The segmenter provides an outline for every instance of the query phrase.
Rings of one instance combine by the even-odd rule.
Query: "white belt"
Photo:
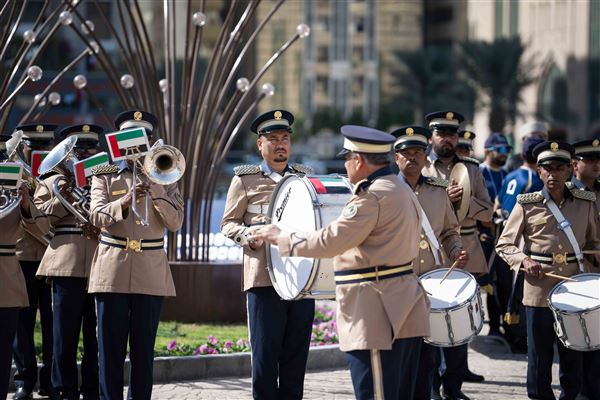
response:
[[[266,203],[268,204],[251,204],[247,206],[247,210],[245,210],[249,213],[260,214],[266,215],[268,212],[270,204]]]

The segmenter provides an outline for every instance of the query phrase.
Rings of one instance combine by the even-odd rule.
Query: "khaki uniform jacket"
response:
[[[277,183],[270,177],[268,172],[264,172],[259,165],[245,165],[236,167],[228,192],[221,225],[222,233],[244,249],[243,264],[244,268],[243,287],[244,292],[254,287],[261,287],[272,286],[267,267],[266,249],[264,245],[253,250],[247,243],[246,235],[250,233],[249,227],[254,225],[268,223],[269,219],[267,214],[272,194]],[[290,167],[290,172],[299,174],[309,172],[305,167],[296,164]],[[256,209],[249,210],[250,204]]]
[[[419,276],[434,269],[444,267],[449,267],[449,260],[453,260],[463,248],[462,242],[458,233],[459,225],[455,213],[444,186],[447,182],[440,179],[434,179],[422,176],[414,190],[416,196],[428,219],[438,241],[441,246],[440,255],[443,265],[436,266],[431,247],[424,232],[421,230],[418,256],[414,266],[414,272]]]
[[[363,191],[359,191],[361,186],[357,184],[356,194],[349,199],[341,216],[325,228],[309,233],[291,233],[281,236],[278,244],[281,256],[302,256],[320,258],[334,257],[334,271],[343,271],[378,266],[396,266],[412,262],[418,254],[420,223],[417,200],[409,186],[388,170],[389,174],[375,178],[372,184]],[[373,349],[390,350],[395,339],[429,336],[429,301],[415,273],[377,281],[336,285],[337,323],[341,351]]]
[[[477,221],[487,222],[491,221],[493,212],[493,204],[490,199],[484,179],[476,160],[471,161],[471,159],[455,157],[455,159],[448,164],[444,164],[438,159],[434,159],[429,155],[429,162],[423,170],[423,175],[442,178],[448,180],[453,167],[456,163],[463,162],[467,168],[471,187],[471,197],[468,212],[465,219],[461,223],[461,230],[471,229],[475,228],[475,232],[470,234],[460,234],[464,248],[469,253],[469,261],[464,269],[469,272],[474,273],[488,273],[488,268],[487,261],[483,252],[476,227]]]
[[[17,241],[17,259],[21,261],[40,261],[43,257],[46,251],[47,245],[41,242],[29,233],[23,229],[21,235]],[[35,223],[35,221],[30,222],[32,223],[22,222],[27,225],[27,229],[36,230],[39,230],[29,226]]]
[[[549,254],[556,253],[574,253],[566,235],[558,228],[556,220],[547,206],[540,192],[535,192],[525,195],[519,195],[518,201],[509,217],[496,247],[496,253],[514,269],[520,268],[528,252]],[[596,234],[597,230],[593,202],[575,198],[566,190],[566,199],[559,209],[569,222],[579,245],[582,250],[597,248],[599,244]],[[541,279],[525,275],[523,305],[537,307],[548,307],[547,298],[550,290],[561,281],[545,276]],[[579,273],[579,267],[576,261],[566,264],[542,264],[542,270],[564,276],[571,276]],[[520,250],[517,245],[522,234],[524,241],[524,251]]]
[[[61,175],[56,174],[43,179],[35,191],[34,202],[39,209],[45,214],[45,218],[39,218],[36,222],[38,226],[39,233],[43,232],[48,224],[57,230],[46,250],[36,274],[37,277],[70,277],[85,278],[89,277],[92,259],[98,242],[97,239],[88,239],[80,233],[59,232],[60,229],[74,228],[78,221],[63,205],[53,192],[53,184]]]
[[[184,208],[183,201],[176,184],[165,186],[152,184],[150,191],[151,201],[148,210],[148,218],[149,226],[145,227],[139,224],[131,208],[123,209],[120,201],[132,188],[132,172],[125,167],[118,172],[92,176],[91,190],[91,220],[94,225],[100,228],[103,233],[132,240],[149,239],[160,239],[164,237],[166,228],[174,233],[181,228],[184,216]],[[93,260],[88,292],[133,293],[160,296],[175,296],[175,288],[166,254],[164,249],[135,251],[99,243]],[[145,201],[143,197],[138,205],[139,209],[144,210]]]
[[[27,307],[29,303],[27,290],[25,280],[17,258],[14,254],[9,256],[0,256],[0,308],[19,307]],[[11,212],[0,219],[0,224],[4,227],[0,231],[0,246],[15,246],[18,239],[21,235],[23,231],[21,224],[22,220],[27,223],[33,225],[35,218],[41,215],[32,202],[30,206],[31,218],[24,218],[21,213],[21,208],[17,207]]]

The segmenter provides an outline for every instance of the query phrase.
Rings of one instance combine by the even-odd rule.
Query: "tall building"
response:
[[[305,127],[309,129],[312,117],[317,111],[327,109],[334,110],[346,118],[359,111],[365,120],[375,124],[378,115],[380,99],[390,96],[391,66],[395,61],[394,51],[420,48],[423,43],[422,14],[423,7],[421,1],[402,2],[369,0],[306,0],[286,2],[266,27],[257,46],[257,71],[279,47],[283,42],[293,35],[297,24],[304,23],[311,27],[311,35],[305,39],[303,45],[292,47],[265,77],[266,81],[274,82],[276,89],[276,95],[263,102],[260,108],[265,109],[276,106],[284,106],[300,115],[305,123]],[[270,0],[261,5],[257,22],[261,21],[276,2]]]

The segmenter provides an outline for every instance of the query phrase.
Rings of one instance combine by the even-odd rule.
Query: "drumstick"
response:
[[[451,266],[442,278],[440,282],[440,284],[444,281],[453,269],[458,265],[459,261],[457,259]]]
[[[553,277],[554,278],[568,281],[572,281],[577,282],[577,280],[573,279],[572,278],[548,272],[543,272],[543,274],[549,277]],[[520,268],[520,271],[526,272],[526,269],[524,268]]]

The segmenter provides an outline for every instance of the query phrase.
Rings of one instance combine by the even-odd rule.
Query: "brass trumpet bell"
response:
[[[163,145],[153,146],[145,157],[143,165],[144,172],[149,179],[154,182],[161,185],[168,185],[177,182],[184,174],[186,167],[185,159],[181,151],[173,146],[161,144]]]

